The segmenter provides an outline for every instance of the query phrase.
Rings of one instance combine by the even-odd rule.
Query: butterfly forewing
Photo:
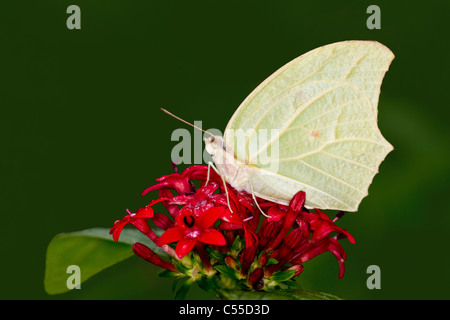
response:
[[[390,50],[378,43],[369,41],[348,41],[321,47],[294,60],[276,72],[251,93],[232,117],[225,132],[226,144],[235,154],[237,160],[253,167],[250,179],[258,196],[285,204],[300,189],[307,193],[307,207],[356,211],[381,163],[392,147],[383,137],[378,129],[376,120],[378,97],[382,79],[393,57]],[[236,138],[236,131],[246,132],[243,137]],[[265,136],[262,140],[261,131]]]

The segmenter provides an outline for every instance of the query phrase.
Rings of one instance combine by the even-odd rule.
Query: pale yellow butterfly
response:
[[[306,208],[334,209],[346,211],[356,211],[361,201],[368,193],[368,189],[382,161],[393,148],[380,133],[377,124],[378,100],[382,80],[394,56],[387,47],[375,41],[344,41],[317,48],[293,60],[281,68],[264,81],[246,98],[233,115],[227,126],[223,137],[211,136],[205,139],[207,151],[211,154],[219,174],[233,187],[239,191],[245,191],[261,198],[286,205],[294,194],[301,190],[306,192]],[[260,138],[263,131],[265,139]]]

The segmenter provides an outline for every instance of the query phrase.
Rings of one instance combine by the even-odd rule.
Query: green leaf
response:
[[[216,281],[216,277],[212,276],[202,276],[200,279],[196,280],[196,285],[197,283],[198,287],[207,292],[212,293],[216,293],[218,288],[217,282]]]
[[[337,297],[337,296],[322,292],[318,292],[307,290],[296,290],[290,294],[290,296],[297,300],[342,300],[342,298]]]
[[[175,295],[175,300],[184,300],[189,290],[192,283],[192,282],[188,280],[183,283],[182,283],[180,287],[177,291]]]
[[[210,247],[207,247],[206,250],[208,254],[211,258],[219,260],[223,260],[226,256],[226,254],[221,253],[214,249]]]
[[[183,274],[188,275],[191,269],[185,266],[181,263],[181,261],[172,260],[172,262],[178,271],[179,271]]]
[[[222,298],[226,300],[295,300],[288,296],[271,292],[260,291],[256,291],[238,290],[224,290],[220,291]]]
[[[159,273],[158,274],[159,277],[164,278],[169,278],[176,277],[180,276],[180,274],[169,270],[164,270]]]
[[[295,270],[284,270],[286,271],[282,271],[274,273],[271,277],[271,279],[278,282],[282,282],[288,280],[294,276],[296,272]]]
[[[289,290],[280,290],[277,292],[253,291],[239,290],[221,290],[220,293],[222,298],[228,300],[341,300],[341,299],[333,295],[325,293],[306,290],[297,290],[293,291]]]
[[[234,240],[230,249],[233,252],[238,252],[244,248],[244,242],[238,235]]]
[[[180,277],[175,278],[172,284],[171,288],[172,292],[175,292],[178,284],[180,282],[185,281],[184,276],[180,276]]]
[[[238,280],[238,272],[234,269],[230,267],[221,265],[219,265],[214,267],[214,269],[215,269],[226,276],[232,279],[237,280]]]
[[[266,264],[266,266],[273,264],[277,264],[278,262],[279,261],[275,259],[271,257],[272,258],[269,258]]]
[[[67,272],[67,268],[72,265],[77,265],[80,269],[80,279],[82,283],[97,273],[117,263],[134,255],[131,249],[132,244],[136,242],[140,242],[148,246],[158,254],[163,256],[166,254],[144,235],[137,230],[133,229],[123,229],[118,243],[114,242],[108,228],[94,228],[76,232],[58,234],[49,243],[46,256],[46,266],[44,280],[44,287],[46,292],[50,294],[57,294],[69,291],[66,283],[71,274]]]

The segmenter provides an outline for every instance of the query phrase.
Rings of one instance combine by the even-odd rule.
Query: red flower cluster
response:
[[[272,275],[280,272],[289,271],[290,278],[299,275],[303,270],[303,263],[328,250],[337,258],[340,267],[339,278],[344,275],[344,261],[347,255],[338,240],[345,237],[353,244],[355,239],[346,231],[338,227],[334,223],[341,215],[332,220],[324,213],[317,209],[310,211],[304,208],[305,193],[301,191],[296,194],[287,206],[257,198],[258,206],[252,201],[251,195],[242,192],[238,192],[229,185],[224,185],[220,176],[211,169],[208,182],[208,166],[194,165],[179,173],[175,167],[175,173],[157,178],[158,183],[146,189],[141,195],[157,190],[160,197],[134,213],[129,212],[122,220],[116,222],[110,232],[116,242],[124,226],[130,223],[147,236],[157,245],[171,256],[172,263],[162,259],[149,248],[140,243],[133,244],[133,250],[137,255],[155,264],[173,272],[182,272],[175,265],[192,250],[196,252],[202,263],[203,270],[209,275],[226,270],[235,272],[237,278],[246,281],[247,286],[257,290],[263,288],[265,279],[271,279]],[[170,216],[155,211],[152,206],[159,202],[163,204]],[[165,232],[159,237],[155,234],[149,224],[149,220]],[[197,190],[193,181],[201,181]],[[268,218],[261,219],[261,209]]]

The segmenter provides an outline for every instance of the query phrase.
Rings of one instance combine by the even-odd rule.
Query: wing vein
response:
[[[338,156],[332,153],[326,152],[328,151],[320,150],[321,153],[334,158],[348,162],[369,170],[370,171],[374,172],[375,171],[374,169],[370,167],[360,163],[356,161],[351,160],[343,157]]]
[[[344,204],[344,205],[348,207],[350,206],[346,203],[330,194],[307,183],[291,178],[279,173],[276,174],[288,180],[291,180],[298,183],[302,184],[323,194],[326,195],[340,203]],[[261,168],[258,168],[258,170],[264,171],[266,174],[273,175],[274,173]]]
[[[357,66],[362,59],[366,57],[367,56],[363,55],[357,59],[349,69],[349,71],[348,72],[344,78],[345,81],[351,73],[352,74],[353,69]]]
[[[283,135],[292,123],[292,122],[296,120],[301,113],[307,108],[315,102],[333,90],[345,86],[345,84],[340,84],[342,85],[334,86],[321,93],[321,94],[310,101],[308,103],[295,113],[291,120],[287,122],[287,123],[280,132],[278,136],[274,137],[264,146],[251,158],[249,160],[251,161],[256,157],[263,151],[269,147],[276,140]],[[247,138],[246,143],[247,147],[250,140],[250,138],[256,131],[255,129]],[[263,117],[261,117],[261,118],[255,126],[255,128],[257,128],[264,118],[265,116],[268,112],[267,111]],[[269,109],[275,108],[275,104],[274,106]]]
[[[301,159],[297,161],[299,161],[301,162],[320,173],[333,179],[345,185],[358,192],[359,193],[364,194],[364,192],[354,187],[348,183],[328,173],[327,172],[308,163]]]

